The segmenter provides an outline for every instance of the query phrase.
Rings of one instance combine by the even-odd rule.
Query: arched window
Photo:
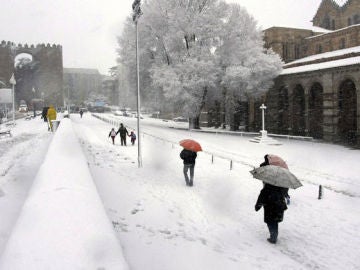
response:
[[[352,23],[351,18],[348,18],[348,25],[349,27]]]
[[[353,16],[353,23],[355,24],[359,24],[360,22],[360,16],[357,14]]]
[[[323,20],[322,27],[326,29],[329,29],[330,31],[330,18],[326,16]]]
[[[346,47],[346,43],[345,38],[343,38],[340,40],[339,49],[344,49]]]
[[[322,53],[322,45],[321,44],[317,44],[316,47],[316,53]]]

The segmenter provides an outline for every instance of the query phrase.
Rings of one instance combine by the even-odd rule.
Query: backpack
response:
[[[114,130],[111,131],[111,136],[116,136],[116,131]]]

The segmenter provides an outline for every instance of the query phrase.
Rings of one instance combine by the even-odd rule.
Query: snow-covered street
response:
[[[155,119],[145,118],[142,122],[142,139],[143,169],[137,166],[137,146],[131,146],[129,138],[127,147],[120,146],[120,139],[116,136],[116,144],[112,145],[108,135],[112,125],[102,121],[86,113],[82,119],[77,115],[71,115],[72,123],[87,160],[91,174],[123,250],[130,269],[178,270],[198,269],[359,269],[359,244],[360,210],[358,206],[360,198],[360,185],[357,166],[360,155],[359,150],[352,150],[342,146],[311,142],[281,140],[281,146],[261,145],[249,142],[248,137],[186,131],[167,127],[175,124]],[[0,253],[4,250],[7,241],[23,203],[45,155],[53,134],[49,133],[41,118],[28,121],[18,120],[12,138],[0,138],[0,192],[0,214],[2,218],[0,229]],[[291,171],[303,182],[303,187],[290,191],[291,203],[279,228],[279,242],[272,246],[266,241],[268,231],[263,219],[263,210],[255,213],[254,206],[262,186],[261,182],[252,178],[249,171],[263,161],[263,156],[268,153],[277,154],[285,159]],[[179,154],[181,147],[176,143],[183,138],[193,138],[200,142],[204,150],[198,154],[195,170],[194,188],[185,186]],[[103,115],[109,119],[123,122],[130,130],[136,127],[136,119]],[[318,200],[318,185],[325,186],[323,200]],[[230,171],[230,159],[234,163]]]

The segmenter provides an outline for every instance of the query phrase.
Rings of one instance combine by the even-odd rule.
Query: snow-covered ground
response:
[[[95,118],[87,113],[82,119],[77,115],[71,115],[72,123],[85,155],[93,178],[109,218],[113,225],[130,269],[178,270],[195,269],[359,269],[359,243],[360,211],[359,207],[360,187],[358,164],[360,151],[323,143],[280,140],[283,144],[279,146],[261,145],[249,142],[249,137],[194,132],[168,128],[170,123],[155,119],[143,119],[142,124],[142,145],[143,169],[137,166],[137,146],[122,147],[118,137],[114,146],[107,137],[112,125]],[[0,198],[0,241],[0,253],[4,250],[7,241],[28,191],[42,162],[52,137],[39,118],[28,121],[19,120],[13,131],[14,137],[0,139],[0,188],[4,194]],[[268,153],[277,154],[285,159],[290,169],[303,183],[303,187],[290,191],[291,203],[279,228],[279,240],[275,246],[266,241],[268,234],[262,211],[255,212],[254,205],[262,185],[260,181],[253,179],[248,171],[263,161],[263,156]],[[205,151],[199,153],[195,170],[195,183],[193,188],[186,187],[182,173],[182,163],[179,157],[180,147],[176,144],[179,140],[190,137],[199,141]],[[136,119],[122,117],[116,118],[109,115],[109,119],[120,121],[135,129]],[[325,187],[323,200],[318,200],[318,187],[321,183]],[[234,163],[230,171],[230,159]]]

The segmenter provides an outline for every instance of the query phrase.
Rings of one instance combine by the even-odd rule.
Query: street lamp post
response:
[[[15,126],[15,88],[16,82],[15,78],[14,73],[13,73],[9,81],[12,86],[12,108],[13,114],[12,112],[13,116],[13,123]]]
[[[135,24],[136,32],[136,36],[135,40],[136,44],[136,72],[137,78],[136,82],[137,90],[137,122],[138,142],[138,168],[142,167],[141,145],[140,122],[140,97],[139,76],[139,66],[138,45],[138,21],[142,13],[140,5],[141,4],[141,0],[135,0],[132,5],[133,11],[133,20]]]

